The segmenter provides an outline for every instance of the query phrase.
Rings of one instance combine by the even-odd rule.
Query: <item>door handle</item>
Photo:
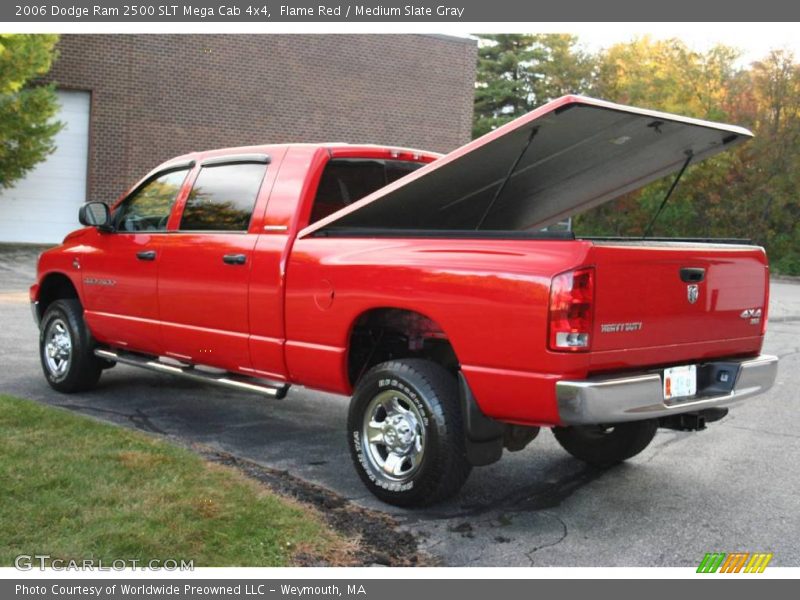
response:
[[[227,254],[223,256],[223,262],[227,264],[236,265],[244,265],[246,262],[246,254]]]
[[[682,281],[688,283],[698,283],[704,281],[705,272],[705,268],[694,268],[686,267],[680,269],[680,276]]]
[[[141,251],[136,253],[137,259],[147,261],[151,261],[155,260],[156,256],[156,251],[152,250],[147,251]]]

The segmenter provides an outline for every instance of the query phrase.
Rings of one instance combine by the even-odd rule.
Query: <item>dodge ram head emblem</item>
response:
[[[695,304],[699,296],[699,286],[695,284],[691,284],[687,286],[687,297],[689,304]]]

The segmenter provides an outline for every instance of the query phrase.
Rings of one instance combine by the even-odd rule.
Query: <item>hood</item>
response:
[[[331,228],[513,231],[538,229],[613,199],[681,169],[688,160],[690,165],[753,137],[751,132],[743,128],[626,106],[580,96],[565,96],[549,103],[477,139],[303,230],[302,237]]]

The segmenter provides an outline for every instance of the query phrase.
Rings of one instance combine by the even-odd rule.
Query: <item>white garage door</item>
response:
[[[57,94],[61,108],[57,119],[66,125],[55,137],[56,151],[9,189],[0,190],[0,242],[59,243],[68,232],[80,227],[77,218],[78,208],[86,200],[90,99],[89,92],[59,90]]]

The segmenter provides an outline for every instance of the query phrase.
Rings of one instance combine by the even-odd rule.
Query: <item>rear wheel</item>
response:
[[[466,457],[456,377],[437,364],[422,359],[407,359],[382,363],[369,371],[359,382],[351,401],[348,419],[348,434],[351,453],[357,472],[369,490],[382,501],[399,506],[419,506],[443,500],[459,491],[472,469]]]
[[[657,419],[623,423],[605,426],[601,425],[562,427],[556,427],[552,430],[556,439],[563,448],[573,456],[591,465],[603,468],[608,467],[628,459],[638,454],[646,448],[654,437],[658,427]]]
[[[83,311],[79,301],[70,299],[56,300],[48,307],[42,319],[40,330],[40,358],[45,377],[50,386],[58,391],[68,393],[86,390],[94,387],[99,379],[104,363],[93,354],[93,342],[83,319]]]

